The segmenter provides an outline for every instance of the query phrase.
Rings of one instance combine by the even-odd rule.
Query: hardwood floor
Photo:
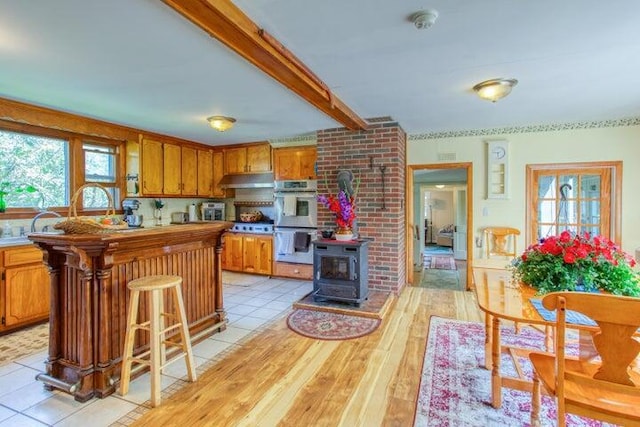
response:
[[[377,331],[359,339],[340,341],[324,341],[305,338],[289,330],[284,319],[279,320],[200,376],[197,382],[186,386],[156,408],[145,413],[134,425],[139,426],[174,425],[188,427],[209,425],[222,426],[412,426],[430,315],[481,322],[482,318],[476,304],[473,293],[406,287]]]

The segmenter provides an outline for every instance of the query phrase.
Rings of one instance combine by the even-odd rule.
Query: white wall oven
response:
[[[303,180],[301,181],[276,181],[274,194],[275,220],[275,227],[282,227],[317,228],[317,180]]]
[[[275,181],[274,202],[275,215],[274,222],[275,227],[274,236],[274,257],[276,261],[304,264],[313,264],[313,253],[312,242],[317,239],[317,180],[306,180],[296,181]]]

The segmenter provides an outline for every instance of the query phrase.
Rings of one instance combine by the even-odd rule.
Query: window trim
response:
[[[121,198],[124,193],[125,155],[124,149],[126,141],[77,133],[34,125],[3,120],[0,120],[0,130],[28,134],[36,136],[64,139],[68,142],[69,158],[68,168],[69,172],[69,200],[82,185],[92,181],[86,181],[84,174],[84,152],[83,147],[84,143],[114,147],[116,151],[116,182],[107,186],[117,188]],[[0,214],[1,220],[33,218],[35,211],[33,207],[20,207],[16,208],[7,208],[5,212]],[[84,209],[80,199],[77,211],[78,215],[86,214],[91,216],[105,214],[107,209]],[[70,206],[46,206],[47,210],[55,211],[63,215],[70,215]],[[122,213],[122,209],[117,209],[115,213]],[[117,206],[120,201],[114,201]]]
[[[532,204],[537,197],[537,188],[534,188],[535,179],[534,175],[541,171],[557,172],[563,170],[576,170],[587,171],[597,169],[608,169],[610,172],[610,178],[611,186],[613,191],[610,195],[612,202],[610,205],[610,239],[620,246],[622,245],[621,219],[622,213],[622,180],[623,166],[622,161],[605,161],[601,162],[584,162],[568,163],[536,164],[526,165],[526,189],[525,210],[526,214],[525,219],[525,240],[527,246],[535,242],[531,240],[536,238],[536,234],[534,230],[532,213],[536,210]]]

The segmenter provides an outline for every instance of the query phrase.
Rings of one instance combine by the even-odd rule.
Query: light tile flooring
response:
[[[11,363],[0,366],[0,427],[15,426],[93,426],[127,425],[147,410],[150,396],[149,374],[145,374],[132,381],[129,393],[124,397],[116,393],[104,399],[93,399],[85,403],[76,402],[70,395],[57,391],[46,391],[41,383],[35,380],[36,374],[44,369],[43,362],[46,357],[46,350]],[[263,329],[265,325],[288,314],[293,303],[312,291],[312,282],[223,272],[223,289],[225,305],[229,321],[227,329],[193,346],[194,356],[199,373],[240,346],[250,336]],[[185,384],[186,369],[184,363],[178,361],[166,368],[162,376],[163,398]]]

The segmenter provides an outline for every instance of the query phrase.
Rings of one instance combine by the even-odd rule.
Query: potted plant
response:
[[[560,291],[583,291],[590,292],[603,291],[618,295],[633,296],[640,296],[640,276],[634,268],[636,263],[632,256],[626,253],[610,240],[601,236],[592,236],[588,233],[575,234],[565,231],[558,236],[550,236],[527,248],[523,254],[514,260],[512,271],[514,278],[538,290],[539,294]]]
[[[6,196],[12,193],[18,194],[25,193],[33,193],[38,191],[37,188],[31,185],[17,185],[11,182],[7,181],[2,181],[0,184],[0,213],[4,213],[6,209],[6,205],[5,196]]]

